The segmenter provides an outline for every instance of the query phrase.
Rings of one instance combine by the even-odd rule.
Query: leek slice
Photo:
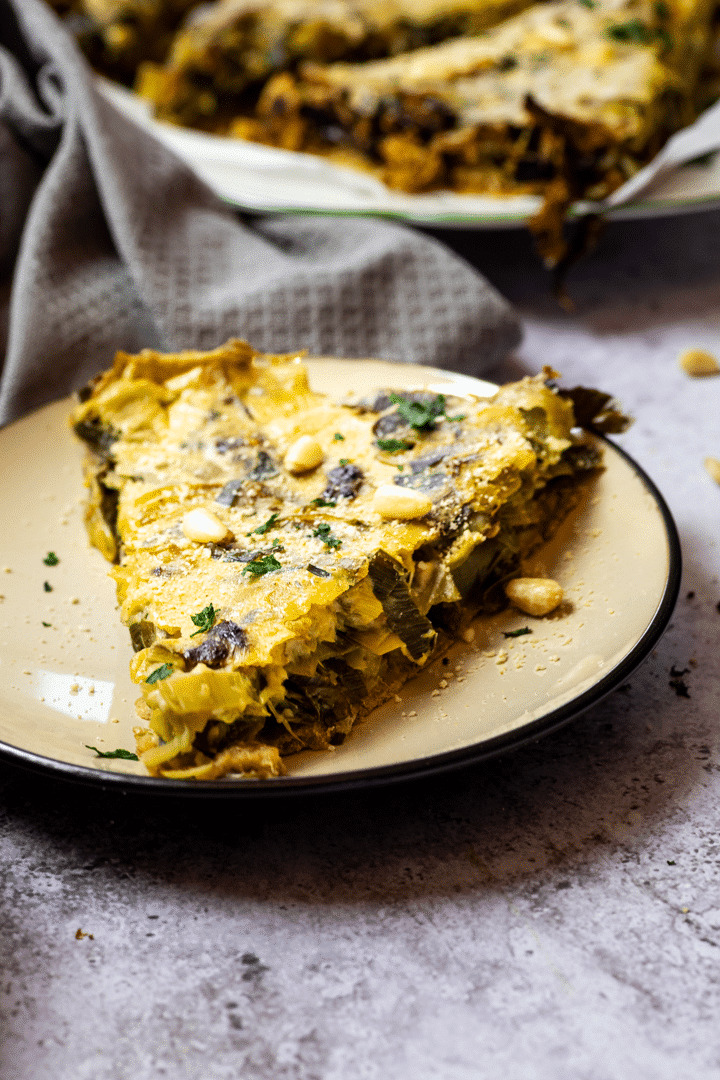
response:
[[[420,613],[409,591],[406,573],[402,565],[381,549],[375,554],[370,562],[368,572],[375,595],[382,605],[388,625],[398,636],[404,644],[403,653],[416,663],[421,664],[426,661],[433,649],[437,635],[430,621]]]

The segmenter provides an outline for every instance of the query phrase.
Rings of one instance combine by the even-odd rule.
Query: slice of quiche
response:
[[[266,79],[280,72],[293,71],[301,61],[328,62],[344,59],[358,61],[394,55],[455,36],[477,34],[529,5],[530,0],[220,0],[197,8],[177,34],[164,64],[145,64],[138,73],[137,88],[140,94],[152,102],[159,118],[223,133],[235,117],[250,112]]]
[[[545,207],[534,229],[548,262],[557,261],[563,251],[561,229],[568,207],[577,199],[601,200],[623,183],[658,151],[671,133],[695,118],[698,76],[709,48],[709,31],[714,5],[710,0],[557,0],[536,4],[481,35],[454,40],[371,63],[305,64],[294,76],[286,72],[270,81],[260,99],[255,119],[236,122],[235,133],[282,147],[324,154],[341,163],[372,170],[390,187],[415,193],[440,188],[501,196],[522,193],[543,195]]]
[[[87,444],[88,526],[91,541],[112,561],[121,612],[136,651],[130,673],[143,692],[137,707],[143,724],[136,731],[139,756],[151,773],[173,778],[213,778],[231,774],[266,777],[282,773],[281,756],[304,748],[323,749],[341,742],[357,719],[387,698],[449,644],[473,613],[502,605],[502,583],[518,571],[521,560],[549,536],[577,497],[583,477],[599,463],[595,446],[577,428],[572,402],[554,388],[552,371],[505,386],[492,399],[446,397],[426,391],[379,391],[366,398],[337,403],[310,389],[306,368],[297,356],[263,356],[236,339],[212,352],[118,354],[113,368],[88,387],[72,417],[75,431]]]

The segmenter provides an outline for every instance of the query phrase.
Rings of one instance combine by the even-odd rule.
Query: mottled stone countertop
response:
[[[691,380],[677,368],[679,350],[700,344],[720,353],[720,213],[613,226],[569,282],[577,309],[568,315],[557,307],[523,233],[446,234],[516,304],[526,322],[526,341],[499,378],[553,364],[570,380],[612,389],[638,420],[620,441],[662,489],[679,526],[685,566],[678,608],[665,637],[625,686],[561,731],[502,759],[429,781],[309,801],[202,805],[111,796],[0,766],[2,885],[0,1072],[4,1080],[375,1080],[669,1080],[720,1077],[720,490],[702,469],[705,455],[720,456],[720,379]],[[671,667],[686,668],[687,698],[669,686]]]

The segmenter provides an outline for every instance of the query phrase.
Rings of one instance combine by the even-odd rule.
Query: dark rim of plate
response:
[[[614,668],[590,688],[568,702],[514,730],[459,749],[388,765],[348,771],[331,776],[287,776],[263,780],[174,781],[155,777],[113,772],[67,763],[0,742],[0,758],[22,767],[52,773],[55,778],[99,786],[107,790],[185,798],[268,798],[328,794],[432,776],[485,761],[521,747],[557,730],[599,702],[624,681],[646,657],[660,638],[670,619],[679,593],[682,565],[680,541],[670,510],[656,485],[628,453],[609,440],[604,439],[631,467],[653,498],[662,518],[668,547],[668,572],[662,596],[653,617],[633,648]]]

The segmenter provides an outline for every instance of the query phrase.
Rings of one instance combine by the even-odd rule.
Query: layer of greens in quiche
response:
[[[504,603],[502,583],[518,572],[522,560],[548,538],[578,497],[584,477],[599,465],[595,443],[578,429],[572,400],[556,390],[551,371],[502,387],[493,398],[456,398],[423,391],[385,390],[339,404],[310,389],[305,367],[297,356],[265,356],[236,339],[212,352],[118,354],[113,368],[88,387],[73,415],[74,430],[87,444],[88,525],[91,540],[112,563],[122,620],[128,627],[135,652],[130,671],[141,692],[136,750],[151,774],[174,778],[277,775],[283,771],[282,757],[304,748],[321,749],[342,743],[355,721],[384,701],[448,645],[476,612],[495,610]],[[606,401],[590,397],[579,402],[589,417]]]

